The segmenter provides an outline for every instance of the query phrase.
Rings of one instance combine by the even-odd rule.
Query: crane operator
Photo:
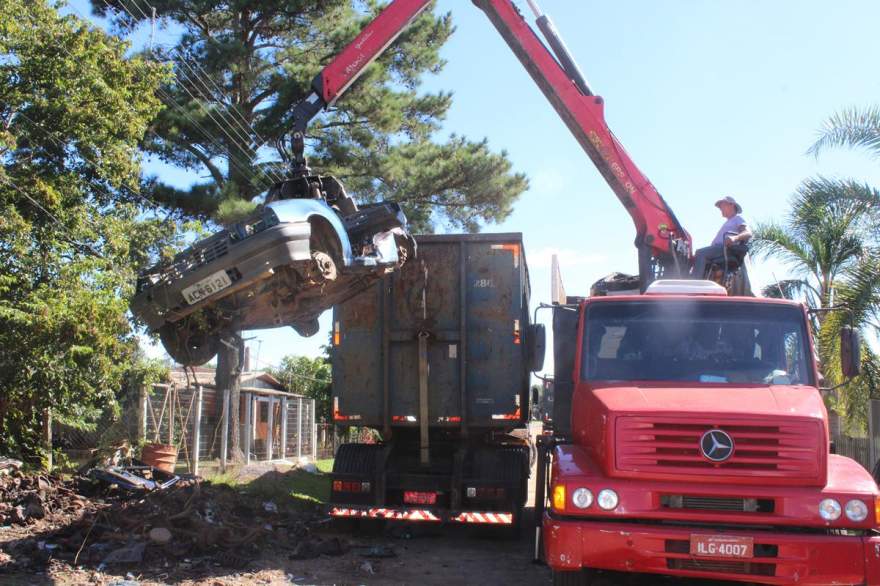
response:
[[[710,246],[698,249],[695,253],[692,274],[695,278],[704,278],[707,264],[712,260],[724,256],[725,248],[736,244],[745,245],[752,237],[752,233],[742,215],[742,208],[732,196],[726,196],[715,202],[715,206],[719,208],[725,220],[712,242]]]

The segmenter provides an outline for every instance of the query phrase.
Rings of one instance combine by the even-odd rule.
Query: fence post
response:
[[[169,407],[168,414],[168,428],[167,445],[174,445],[174,406],[176,393],[174,383],[166,391],[168,398]]]
[[[302,397],[297,397],[297,460],[299,461],[302,456],[302,434],[303,404]]]
[[[137,441],[146,443],[148,420],[148,397],[147,384],[142,384],[139,389],[137,417]]]
[[[266,451],[266,460],[273,460],[274,422],[274,399],[270,396],[267,401],[267,428]]]
[[[50,408],[46,407],[43,412],[43,425],[44,443],[46,454],[46,461],[47,469],[50,473],[53,469],[52,436],[52,417]]]
[[[251,446],[253,434],[253,409],[252,394],[248,392],[245,396],[245,421],[244,432],[245,462],[246,466],[250,464],[251,454]]]
[[[221,440],[220,467],[222,472],[226,471],[228,455],[229,417],[230,399],[230,392],[228,388],[224,388],[223,393],[222,420],[221,425]]]
[[[281,400],[281,432],[280,430],[281,436],[280,441],[281,459],[287,459],[287,439],[288,417],[288,398],[284,396]]]
[[[311,441],[312,452],[312,456],[313,462],[317,462],[318,457],[317,436],[317,426],[315,414],[315,402],[314,398],[311,402],[311,409],[310,411],[311,415],[310,419],[311,435],[312,443]]]
[[[199,475],[200,438],[201,432],[202,407],[203,399],[203,389],[202,385],[197,385],[196,390],[196,400],[192,438],[192,474]]]

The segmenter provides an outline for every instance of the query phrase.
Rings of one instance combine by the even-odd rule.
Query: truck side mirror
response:
[[[530,324],[528,331],[528,356],[529,370],[533,372],[541,370],[543,367],[545,357],[546,345],[546,333],[544,324]]]
[[[841,371],[845,378],[849,379],[859,375],[861,368],[861,338],[858,331],[850,326],[843,326],[840,330],[840,349]]]

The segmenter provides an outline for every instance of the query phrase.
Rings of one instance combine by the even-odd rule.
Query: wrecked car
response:
[[[309,176],[296,178],[276,185],[266,197],[267,203],[243,221],[234,224],[184,250],[167,263],[161,263],[141,273],[131,305],[132,314],[144,321],[151,332],[157,332],[168,354],[183,365],[204,364],[217,353],[224,331],[270,328],[290,325],[302,336],[312,336],[319,330],[317,318],[323,311],[355,295],[386,274],[398,268],[415,254],[415,242],[406,230],[406,218],[399,205],[390,201],[357,206],[334,177]]]

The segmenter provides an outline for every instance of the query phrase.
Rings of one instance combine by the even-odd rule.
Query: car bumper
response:
[[[168,322],[174,322],[195,311],[208,303],[224,297],[265,277],[271,276],[273,268],[293,262],[310,260],[310,226],[308,221],[274,227],[242,241],[228,244],[220,257],[175,278],[169,283],[147,288],[134,296],[131,305],[132,312],[144,321],[151,330],[155,330]],[[231,286],[192,305],[186,303],[182,290],[219,271],[225,271],[232,281]]]
[[[766,584],[807,584],[811,585],[844,584],[880,584],[880,535],[844,536],[756,531],[722,531],[727,535],[752,536],[755,544],[755,557],[747,559],[696,557],[688,553],[691,533],[722,533],[707,527],[698,528],[651,526],[628,523],[562,519],[546,514],[543,521],[543,539],[545,560],[555,570],[574,570],[588,568],[625,572],[652,573],[686,577],[718,579]]]

